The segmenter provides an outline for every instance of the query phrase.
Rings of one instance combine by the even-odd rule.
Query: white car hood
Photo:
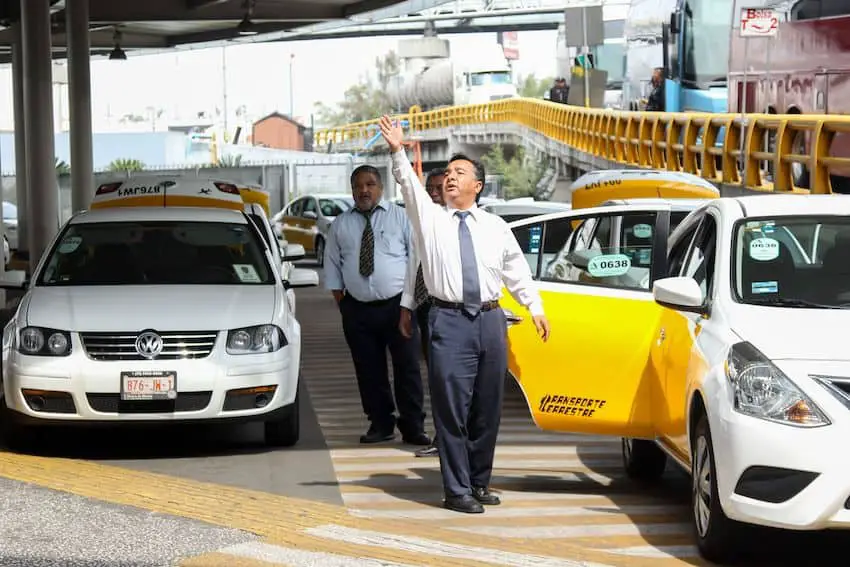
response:
[[[165,285],[153,286],[36,287],[31,290],[26,311],[26,324],[70,331],[94,332],[135,331],[146,329],[181,331],[199,331],[224,330],[271,322],[277,310],[276,286],[270,285],[206,285],[200,286]]]
[[[850,361],[850,349],[847,344],[846,330],[850,327],[850,310],[842,309],[827,310],[821,309],[740,306],[731,318],[731,329],[743,340],[749,342],[771,360],[795,360]]]

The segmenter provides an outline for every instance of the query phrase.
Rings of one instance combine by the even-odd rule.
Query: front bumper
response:
[[[724,512],[733,520],[771,527],[797,530],[850,529],[850,453],[847,449],[847,440],[850,435],[850,410],[807,375],[817,373],[809,363],[781,364],[782,369],[830,418],[832,425],[813,428],[804,428],[775,423],[743,415],[734,410],[731,403],[731,390],[725,376],[718,374],[715,384],[721,385],[708,404],[715,409],[710,418],[719,494]],[[850,376],[850,365],[843,368],[825,369],[833,375]]]
[[[47,422],[84,423],[227,421],[267,420],[289,410],[294,405],[298,384],[297,355],[293,356],[293,345],[288,345],[274,353],[232,356],[226,354],[220,338],[209,356],[197,360],[112,361],[92,360],[85,353],[75,332],[72,336],[72,355],[65,357],[47,357],[23,355],[16,351],[8,351],[3,364],[3,383],[6,405],[13,418],[31,423]],[[176,399],[128,401],[121,399],[121,371],[160,371],[176,373]]]

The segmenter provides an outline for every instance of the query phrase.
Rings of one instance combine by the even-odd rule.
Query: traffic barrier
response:
[[[832,157],[829,152],[834,135],[850,133],[850,117],[835,115],[811,115],[676,113],[619,111],[571,106],[538,99],[515,98],[483,104],[449,107],[425,111],[413,106],[408,113],[393,118],[409,121],[410,131],[490,123],[512,123],[520,125],[586,153],[628,166],[682,171],[700,176],[712,182],[766,191],[825,194],[832,193],[830,171],[850,170],[850,157]],[[377,133],[377,119],[316,131],[315,147],[324,148],[341,143],[367,141]],[[795,163],[804,165],[809,171],[809,190],[794,186],[792,168]],[[793,154],[794,142],[800,132],[808,141],[808,154]]]

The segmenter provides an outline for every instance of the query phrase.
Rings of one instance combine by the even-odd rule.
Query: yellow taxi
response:
[[[659,198],[677,199],[681,198],[696,199],[710,199],[720,197],[719,190],[707,180],[688,173],[654,169],[624,169],[622,170],[599,170],[588,172],[577,179],[570,187],[572,194],[572,209],[579,209],[599,206],[607,201],[618,199]]]

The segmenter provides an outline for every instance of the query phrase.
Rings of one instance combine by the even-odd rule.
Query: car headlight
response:
[[[818,406],[807,396],[778,368],[750,343],[743,342],[732,345],[725,364],[726,375],[734,387],[734,409],[740,413],[753,417],[793,426],[814,427],[829,425],[830,421]]]
[[[70,354],[71,350],[71,340],[70,333],[65,331],[31,326],[20,329],[18,343],[18,351],[23,354],[35,356],[66,356]]]
[[[275,352],[287,344],[283,331],[275,325],[268,324],[230,330],[228,334],[226,348],[227,353],[232,355],[245,354],[253,354]]]

